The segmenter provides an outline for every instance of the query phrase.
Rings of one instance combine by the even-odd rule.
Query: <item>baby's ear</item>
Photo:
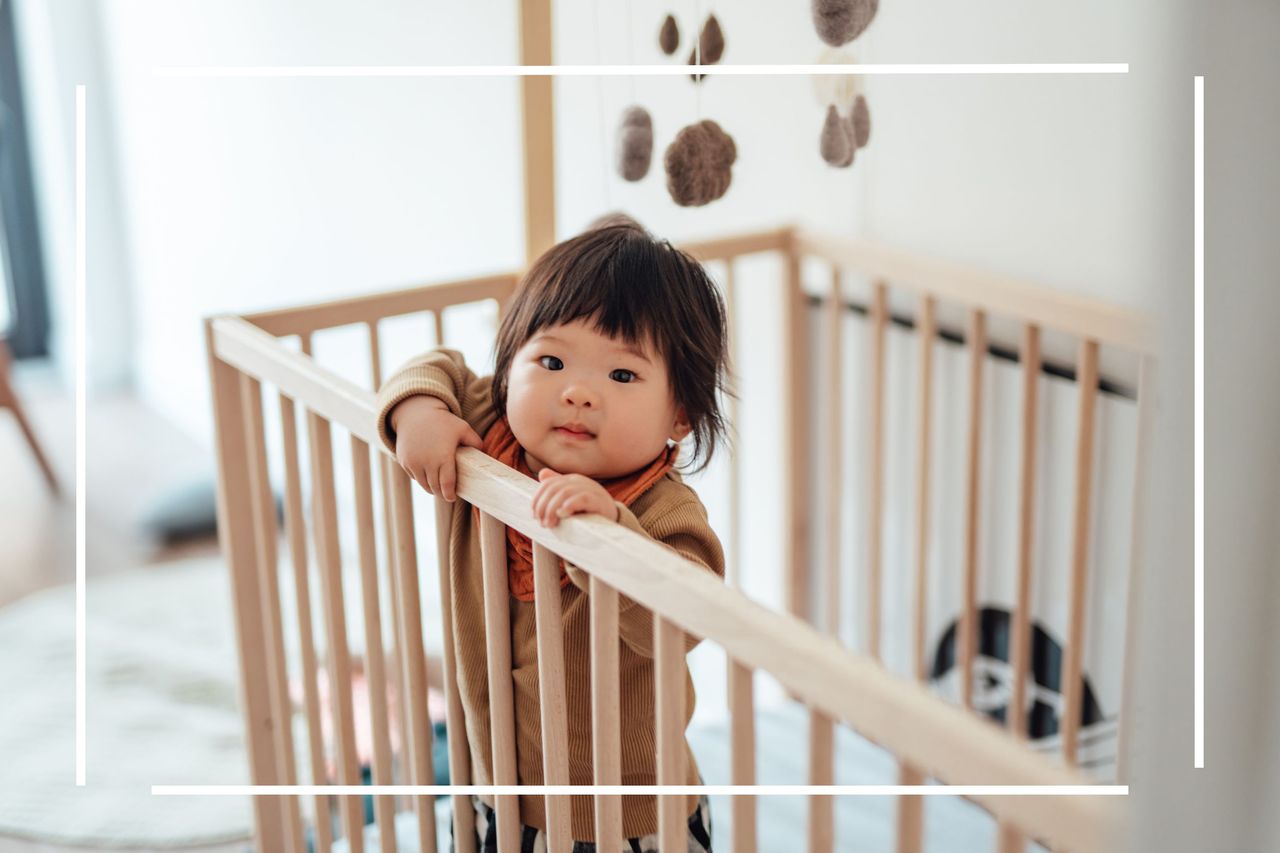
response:
[[[671,436],[672,440],[678,443],[688,436],[692,430],[692,426],[689,422],[686,410],[684,406],[678,406]]]

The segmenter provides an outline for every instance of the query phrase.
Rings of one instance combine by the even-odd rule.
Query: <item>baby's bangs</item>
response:
[[[676,320],[674,296],[664,284],[664,272],[660,263],[659,250],[647,239],[638,239],[627,235],[608,251],[586,251],[545,283],[541,297],[534,302],[524,334],[526,340],[548,327],[585,320],[602,334],[641,346],[648,345],[665,358],[670,359],[671,327]]]

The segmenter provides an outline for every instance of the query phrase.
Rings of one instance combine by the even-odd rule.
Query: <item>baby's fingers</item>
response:
[[[427,480],[425,474],[424,469],[419,466],[414,466],[408,463],[405,463],[401,465],[403,471],[417,484],[423,489],[427,489]]]
[[[531,510],[535,518],[546,527],[547,511],[547,507],[558,490],[545,483],[536,490],[531,506]]]
[[[484,443],[482,438],[472,428],[468,427],[462,434],[460,438],[460,443],[464,445],[483,450]]]
[[[563,483],[557,480],[544,481],[536,488],[531,504],[531,510],[535,518],[541,521],[545,519],[548,506],[550,502],[563,488]]]
[[[456,498],[456,465],[453,459],[448,459],[441,464],[438,474],[438,480],[440,488],[440,495],[446,502],[453,502]]]
[[[565,491],[559,482],[547,487],[544,494],[535,509],[535,515],[543,526],[554,527],[558,521],[558,510],[565,497]]]
[[[587,494],[579,493],[570,496],[561,502],[555,514],[560,518],[565,518],[577,513],[586,511],[587,506],[589,502]]]
[[[422,470],[423,480],[423,488],[430,494],[434,496],[438,494],[438,485],[437,468],[433,464],[427,463]]]

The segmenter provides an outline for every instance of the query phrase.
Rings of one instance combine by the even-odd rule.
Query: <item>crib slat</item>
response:
[[[483,571],[483,587],[494,782],[501,785],[513,785],[518,783],[515,755],[515,731],[512,681],[506,534],[505,526],[498,519],[481,512],[481,544]],[[518,798],[508,795],[494,797],[499,853],[517,853],[519,846],[519,823]]]
[[[1041,365],[1039,327],[1027,324],[1023,331],[1021,355],[1023,378],[1022,443],[1019,507],[1019,539],[1017,588],[1012,631],[1010,661],[1013,677],[1007,724],[1010,732],[1020,739],[1025,738],[1027,726],[1025,706],[1027,672],[1029,665],[1031,631],[1030,619],[1034,517],[1038,381]],[[1020,853],[1026,849],[1025,837],[1008,822],[1000,824],[999,853]]]
[[[1017,590],[1010,661],[1013,672],[1013,678],[1008,725],[1011,732],[1021,738],[1026,736],[1026,714],[1024,704],[1026,693],[1026,673],[1029,667],[1030,645],[1030,617],[1034,520],[1038,379],[1041,367],[1040,331],[1037,326],[1029,325],[1024,328],[1021,357],[1023,372],[1022,452],[1019,507],[1019,540]]]
[[[285,518],[294,578],[295,597],[300,643],[304,705],[307,720],[308,748],[313,784],[328,784],[321,730],[321,714],[317,681],[317,659],[315,651],[309,585],[306,531],[303,516],[297,445],[297,428],[294,402],[282,393],[279,397],[285,469]],[[329,853],[332,840],[332,819],[329,796],[315,796],[314,805],[316,814],[315,841],[318,853]]]
[[[401,634],[399,622],[399,609],[392,605],[389,609],[392,622],[392,641],[386,653],[389,688],[394,698],[396,714],[399,725],[401,771],[404,779],[409,777],[406,757],[409,742],[407,692],[401,682],[402,665],[400,659],[399,638]],[[397,573],[393,566],[394,547],[390,493],[390,476],[387,466],[394,464],[390,458],[379,452],[377,456],[382,505],[382,531],[387,572],[389,602],[398,601],[399,597]],[[382,382],[382,368],[380,338],[377,319],[367,321],[371,379],[374,392],[380,389]],[[407,804],[407,798],[401,797],[396,800],[402,808]]]
[[[273,733],[278,771],[283,784],[296,784],[296,767],[291,723],[292,711],[288,690],[288,677],[284,646],[278,582],[278,533],[266,454],[261,383],[247,374],[241,374],[241,390],[246,412],[246,440],[257,551],[261,612],[268,648],[264,656],[267,667],[272,717],[280,723]],[[298,797],[280,797],[278,803],[289,849],[301,852],[305,846]]]
[[[365,660],[374,750],[372,776],[376,785],[393,784],[386,681],[385,677],[375,535],[372,499],[372,479],[368,445],[356,436],[350,437],[356,508],[356,521],[364,622]],[[394,853],[396,846],[394,819],[395,805],[393,797],[379,796],[373,799],[381,841],[380,850]]]
[[[732,785],[755,785],[756,761],[754,715],[753,676],[751,669],[729,658],[728,663],[731,739],[730,771]],[[743,795],[730,798],[735,849],[740,853],[756,853],[757,817],[756,797]]]
[[[839,267],[833,267],[826,305],[828,360],[828,386],[826,396],[828,406],[825,441],[826,445],[827,489],[826,499],[827,565],[827,608],[825,623],[826,631],[838,640],[840,636],[840,588],[841,491],[843,476],[841,437],[842,393],[842,322],[841,275]]]
[[[929,295],[920,299],[920,324],[917,331],[919,348],[919,418],[917,438],[917,509],[913,660],[915,677],[922,682],[927,676],[926,649],[927,591],[931,486],[931,445],[932,435],[934,342],[937,334],[936,315],[936,300]]]
[[[917,795],[903,795],[898,797],[897,830],[897,850],[901,853],[919,853],[923,848],[923,823],[925,798]],[[900,767],[899,784],[906,785],[921,785],[925,783],[925,775],[914,766],[904,763]]]
[[[926,295],[920,298],[917,332],[919,351],[917,458],[917,477],[916,562],[915,567],[913,645],[912,649],[913,671],[917,680],[923,681],[927,678],[926,645],[929,511],[930,499],[930,445],[932,433],[933,356],[936,333],[936,299]],[[925,798],[917,796],[898,797],[898,853],[918,853],[923,847],[923,826]],[[926,776],[917,768],[904,763],[900,768],[899,783],[905,785],[923,785]]]
[[[440,347],[445,345],[444,318],[444,308],[442,307],[432,313],[433,318],[436,346]]]
[[[317,562],[321,570],[321,589],[325,620],[329,687],[333,725],[337,747],[337,775],[341,784],[360,785],[359,759],[356,752],[350,666],[343,601],[340,546],[338,531],[330,423],[313,412],[308,412],[308,419],[312,468],[314,531]],[[345,796],[340,798],[345,833],[351,850],[357,853],[363,852],[363,812],[360,797]]]
[[[1143,578],[1144,538],[1142,529],[1146,498],[1146,485],[1154,410],[1155,362],[1149,355],[1140,358],[1138,380],[1138,412],[1137,441],[1130,529],[1131,533],[1128,586],[1126,597],[1126,614],[1119,729],[1117,737],[1117,766],[1116,783],[1129,785],[1130,747],[1135,708],[1133,690],[1137,660],[1138,613],[1143,593]]]
[[[834,781],[834,723],[831,717],[819,711],[810,709],[809,755],[808,759],[810,785],[832,785]],[[834,848],[834,820],[833,797],[824,795],[809,795],[809,828],[808,853],[831,853]]]
[[[1082,702],[1081,673],[1084,648],[1084,628],[1089,549],[1089,528],[1094,452],[1095,414],[1098,379],[1098,343],[1094,340],[1083,340],[1080,349],[1077,388],[1080,397],[1077,445],[1074,527],[1068,637],[1063,661],[1063,756],[1068,765],[1076,765],[1078,734]]]
[[[457,683],[455,648],[452,619],[442,618],[443,659],[442,664],[442,677],[446,701],[447,740],[451,785],[471,784],[470,754],[463,709]],[[438,498],[434,500],[437,550],[437,571],[443,615],[452,611],[450,547],[453,513],[455,505]],[[455,844],[458,853],[475,853],[474,811],[470,796],[458,793],[452,797],[453,824]]]
[[[569,785],[567,716],[559,560],[554,554],[543,546],[535,544],[533,556],[536,625],[544,782],[550,785]],[[547,795],[546,803],[550,849],[571,849],[570,801],[568,796]]]
[[[739,428],[740,404],[736,394],[727,395],[727,407],[730,433],[734,451],[728,455],[729,552],[731,558],[726,564],[726,582],[730,585],[740,585],[742,576],[741,521],[741,502],[740,498],[741,478],[740,461],[742,457],[739,445],[741,434]],[[740,362],[738,355],[738,334],[736,316],[736,283],[734,259],[726,261],[726,274],[724,286],[728,338],[727,345],[730,365],[736,370]]]
[[[967,441],[967,469],[966,520],[963,607],[959,623],[958,647],[961,664],[961,694],[963,707],[972,707],[973,671],[977,625],[976,601],[980,487],[980,456],[983,398],[983,379],[986,357],[986,318],[984,312],[975,310],[970,313],[967,341],[970,354],[969,413],[969,425]]]
[[[684,735],[685,723],[684,634],[678,627],[654,614],[655,693],[657,720],[657,784],[662,785],[687,785]],[[687,798],[683,795],[659,795],[658,800],[659,826],[659,846],[661,850],[687,849]]]
[[[727,672],[732,744],[731,759],[731,778],[733,784],[755,784],[755,750],[753,676],[750,669],[729,658]],[[740,404],[736,395],[730,395],[727,400],[731,434],[735,452],[729,455],[729,536],[731,560],[726,566],[726,583],[740,587],[742,582],[741,491]],[[735,845],[739,853],[756,853],[757,815],[756,798],[751,796],[730,797]],[[740,363],[738,352],[739,333],[737,328],[735,258],[726,259],[725,297],[730,364],[736,368]]]
[[[870,368],[871,372],[870,485],[868,537],[868,594],[869,604],[868,653],[878,661],[880,654],[882,597],[881,568],[883,502],[885,343],[888,318],[887,287],[883,282],[877,282],[874,287],[870,318],[872,325]]]
[[[399,577],[400,597],[396,603],[400,611],[402,682],[408,693],[410,739],[406,745],[413,784],[424,785],[434,784],[432,756],[433,730],[427,706],[427,681],[422,639],[423,634],[411,487],[409,477],[397,466],[391,466],[391,510],[393,517],[395,558],[392,564]],[[420,850],[434,852],[436,840],[434,797],[416,795],[413,799],[417,818]]]
[[[592,576],[589,583],[589,618],[591,654],[593,750],[594,783],[598,785],[621,785],[620,729],[619,635],[618,596],[617,591]],[[621,799],[615,796],[597,795],[594,800],[596,839],[622,838]]]
[[[789,245],[786,260],[785,290],[783,297],[783,351],[788,362],[787,383],[787,418],[785,426],[786,466],[788,480],[783,504],[787,555],[786,607],[788,612],[809,623],[815,620],[809,609],[808,600],[811,582],[810,551],[808,544],[809,524],[809,470],[805,438],[808,434],[808,365],[806,296],[803,289],[799,253]]]
[[[401,609],[397,604],[401,598],[399,574],[396,568],[396,550],[391,491],[394,471],[398,468],[393,460],[380,454],[379,470],[383,509],[385,556],[392,627],[392,639],[388,655],[389,677],[398,720],[399,746],[398,756],[392,756],[398,760],[402,780],[411,778],[409,751],[411,740],[409,729],[410,714],[409,705],[409,691],[405,682],[405,668],[400,639],[404,634],[401,622]],[[401,808],[408,808],[408,797],[400,797],[396,799]]]

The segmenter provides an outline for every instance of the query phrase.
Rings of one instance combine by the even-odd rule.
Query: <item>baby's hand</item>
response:
[[[396,456],[401,467],[430,494],[440,496],[451,503],[456,497],[456,471],[455,454],[460,445],[483,448],[483,441],[464,420],[453,415],[441,400],[427,395],[417,395],[401,401],[390,413],[390,424],[396,435]]]
[[[578,513],[595,513],[614,521],[618,520],[617,506],[606,489],[595,480],[580,474],[561,474],[545,467],[538,474],[540,483],[533,497],[532,512],[544,527],[555,527],[561,519]]]

